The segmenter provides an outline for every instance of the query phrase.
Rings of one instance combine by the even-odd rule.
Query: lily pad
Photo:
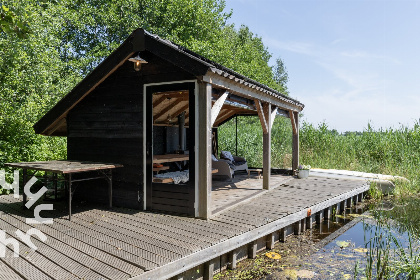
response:
[[[347,258],[354,258],[354,256],[353,255],[345,254],[337,254],[337,256],[339,256]]]
[[[340,247],[341,248],[345,248],[349,246],[350,244],[350,242],[341,240],[337,240],[339,241],[336,241],[336,245]]]
[[[297,275],[297,271],[294,269],[288,269],[284,270],[284,272],[285,276],[293,280],[296,280],[298,276]]]
[[[296,272],[297,277],[305,279],[312,279],[316,274],[315,272],[308,270],[300,270]]]
[[[265,254],[268,258],[279,260],[277,259],[281,259],[281,255],[275,252],[269,252]]]
[[[357,248],[353,250],[357,252],[360,253],[366,253],[368,250],[365,248]]]
[[[347,215],[353,218],[356,218],[360,216],[360,214],[349,214]]]

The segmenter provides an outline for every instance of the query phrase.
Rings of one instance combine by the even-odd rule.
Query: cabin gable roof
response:
[[[181,46],[150,33],[143,29],[137,29],[115,50],[105,59],[88,75],[80,82],[50,110],[34,125],[35,132],[39,134],[65,136],[66,117],[69,111],[73,108],[107,78],[129,59],[139,52],[148,52],[180,68],[194,76],[200,79],[207,77],[216,75],[235,84],[257,91],[284,104],[289,105],[297,111],[301,111],[304,105],[298,101],[293,99],[221,65],[197,54]]]

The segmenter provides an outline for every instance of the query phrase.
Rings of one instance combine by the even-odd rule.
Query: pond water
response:
[[[372,275],[372,279],[377,279],[380,272],[394,273],[400,264],[392,262],[400,258],[397,253],[401,253],[400,248],[404,248],[404,252],[409,256],[410,243],[415,256],[420,253],[419,239],[420,227],[420,198],[412,198],[399,201],[388,200],[357,209],[347,209],[345,213],[335,216],[332,221],[327,221],[320,225],[314,227],[307,236],[313,243],[314,249],[310,255],[302,258],[297,254],[296,260],[289,260],[286,256],[283,263],[279,261],[279,266],[263,279],[369,279],[365,276]],[[399,273],[401,279],[409,279],[408,275]],[[278,250],[285,256],[288,251]],[[420,280],[420,268],[418,268],[419,278]],[[308,250],[304,246],[302,250]]]

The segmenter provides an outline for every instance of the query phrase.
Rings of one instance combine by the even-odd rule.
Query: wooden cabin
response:
[[[220,125],[238,115],[259,115],[263,131],[263,189],[270,189],[270,148],[271,128],[275,115],[290,117],[293,129],[293,169],[297,169],[299,156],[298,133],[298,113],[305,107],[302,103],[207,59],[189,50],[138,28],[123,43],[34,125],[35,132],[42,135],[67,137],[68,160],[94,161],[118,163],[125,166],[115,171],[113,178],[113,203],[117,206],[145,210],[170,212],[208,219],[211,214],[210,208],[212,179],[212,133]],[[101,185],[97,183],[80,187],[78,192],[86,198],[97,200],[106,200],[106,193],[100,191]],[[189,181],[175,183],[170,180],[156,178],[158,172],[183,170]]]

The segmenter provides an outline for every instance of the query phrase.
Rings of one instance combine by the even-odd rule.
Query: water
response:
[[[309,236],[314,241],[317,248],[313,254],[297,263],[290,264],[284,263],[281,269],[276,270],[273,274],[264,279],[366,279],[366,275],[372,274],[375,280],[375,275],[379,274],[382,269],[394,271],[399,266],[391,261],[398,258],[399,248],[404,248],[407,253],[411,242],[414,252],[420,253],[419,239],[420,227],[420,198],[412,198],[404,201],[393,201],[389,200],[374,204],[362,209],[348,209],[344,215],[339,215],[331,221],[327,221],[320,225],[313,228]],[[387,260],[387,255],[389,260],[386,266],[378,266],[377,260],[381,259],[382,263]],[[400,274],[401,279],[409,279],[405,274]],[[418,241],[410,240],[410,236]]]

